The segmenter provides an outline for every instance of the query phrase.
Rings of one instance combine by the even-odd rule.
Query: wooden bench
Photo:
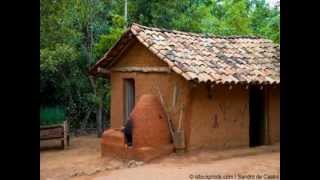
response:
[[[51,125],[46,125],[40,126],[40,141],[51,140],[55,139],[57,140],[61,140],[61,147],[64,149],[66,145],[69,146],[70,137],[69,134],[68,126],[67,121],[62,122],[64,123]]]

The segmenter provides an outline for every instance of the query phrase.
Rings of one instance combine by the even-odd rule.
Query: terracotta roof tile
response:
[[[131,33],[145,46],[153,53],[166,62],[173,71],[181,75],[188,80],[195,80],[201,82],[232,83],[280,83],[280,46],[274,43],[270,40],[257,37],[243,36],[232,36],[226,37],[212,36],[178,31],[147,27],[137,24],[133,24],[126,33],[122,37],[117,44],[121,44],[121,41],[127,44],[129,40],[125,39],[125,36]],[[116,44],[92,69],[101,65],[108,66],[107,57],[113,51],[119,51]],[[110,58],[110,61],[115,58]]]

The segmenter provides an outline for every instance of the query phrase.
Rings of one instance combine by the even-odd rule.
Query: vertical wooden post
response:
[[[172,101],[173,99],[172,104],[172,108],[176,106],[177,96],[178,96],[177,83],[175,83],[173,91],[173,96]]]
[[[182,103],[182,106],[180,110],[179,119],[178,129],[181,130],[182,119],[184,118],[182,118],[184,111],[184,106]]]
[[[160,99],[161,105],[162,105],[164,109],[166,114],[169,127],[170,133],[173,140],[174,137],[174,132],[173,127],[169,113],[169,111],[167,107],[166,106],[165,101],[164,103],[164,98],[160,90],[159,86],[156,86],[156,91],[157,89]]]
[[[67,132],[68,134],[67,129],[67,123],[66,119],[63,123],[63,128],[64,138],[63,143],[63,147],[65,147],[67,142]]]
[[[264,110],[265,110],[264,116],[265,114],[264,120],[265,118],[265,136],[264,141],[265,139],[265,144],[269,144],[271,143],[270,140],[270,129],[269,114],[269,95],[268,90],[266,87],[264,92],[265,96],[265,106]]]

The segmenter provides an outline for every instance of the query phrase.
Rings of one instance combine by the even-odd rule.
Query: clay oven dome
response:
[[[154,95],[142,95],[139,100],[136,104],[131,114],[131,116],[133,123],[133,148],[147,147],[145,146],[152,147],[166,145],[170,144],[170,133],[167,121],[165,112],[162,106],[158,97]]]

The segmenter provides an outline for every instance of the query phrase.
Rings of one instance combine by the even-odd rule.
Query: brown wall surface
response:
[[[277,88],[268,88],[268,97],[269,101],[268,106],[268,112],[269,126],[270,126],[269,130],[270,136],[269,134],[270,139],[270,143],[272,144],[280,141],[280,87],[275,87]]]
[[[154,73],[132,72],[116,72],[111,70],[111,86],[112,84],[111,93],[111,128],[120,128],[123,124],[123,118],[124,116],[123,111],[124,107],[123,84],[123,79],[128,78],[134,79],[135,83],[135,101],[136,103],[143,94],[153,94],[158,96],[158,91],[154,88],[158,86],[164,98],[165,103],[171,106],[172,102],[173,90],[174,85],[177,84],[179,91],[180,96],[178,97],[176,107],[181,107],[182,102],[187,105],[189,98],[187,98],[189,91],[189,83],[180,76],[173,72],[167,73]],[[145,67],[150,66],[168,66],[146,49],[142,44],[136,43],[124,54],[114,66],[113,68],[133,66]],[[170,115],[172,115],[173,122],[176,128],[178,126],[178,122],[179,112],[174,112]],[[184,121],[183,126],[187,126],[187,115],[188,111],[186,110],[183,116]]]
[[[234,86],[230,91],[227,86],[216,86],[210,90],[204,85],[200,85],[193,89],[192,96],[191,134],[190,141],[190,148],[199,148],[206,147],[218,149],[241,146],[249,146],[249,115],[248,92],[244,87]],[[209,90],[212,94],[212,99],[209,99],[208,95]]]
[[[249,146],[249,104],[248,90],[241,86],[234,86],[230,91],[228,86],[216,86],[210,90],[213,99],[209,99],[207,86],[202,84],[192,88],[191,84],[174,72],[167,73],[117,72],[111,69],[111,127],[118,128],[123,125],[124,107],[123,100],[123,79],[128,78],[134,79],[135,83],[135,101],[137,102],[142,94],[151,94],[158,95],[157,90],[153,87],[158,86],[163,94],[166,105],[171,105],[172,101],[174,84],[177,84],[180,94],[177,100],[175,111],[171,114],[175,128],[178,126],[179,112],[178,110],[183,103],[185,106],[185,112],[183,115],[183,125],[186,137],[186,143],[189,148],[209,147],[219,149],[241,146]],[[142,67],[153,66],[160,66],[165,67],[168,65],[158,58],[137,41],[123,54],[113,68],[135,66]],[[278,142],[280,138],[279,131],[280,133],[279,100],[279,90],[275,88],[268,90],[268,111],[270,139],[271,143]]]
[[[136,40],[120,58],[117,62],[116,65],[115,63],[111,69],[114,68],[125,67],[132,66],[136,66],[143,67],[150,66],[154,67],[155,66],[160,66],[165,67],[168,65],[153,54],[143,45]]]

